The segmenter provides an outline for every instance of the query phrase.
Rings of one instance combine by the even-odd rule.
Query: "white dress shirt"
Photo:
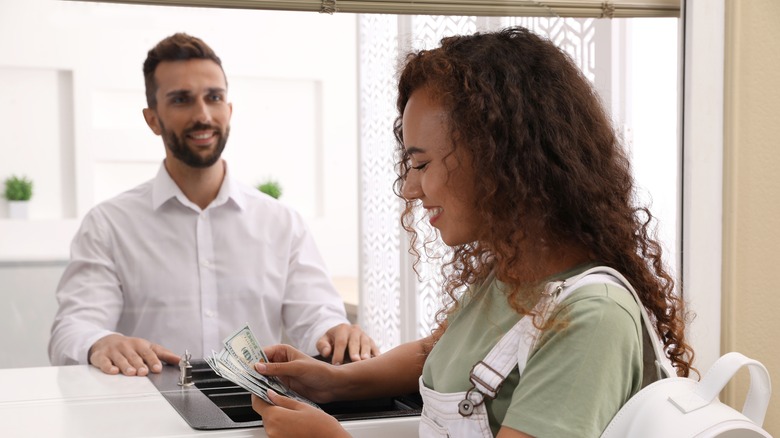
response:
[[[335,290],[311,235],[299,214],[283,204],[251,187],[239,183],[226,175],[216,199],[203,210],[188,200],[161,164],[156,178],[95,207],[87,214],[72,243],[71,258],[56,291],[59,308],[54,320],[49,347],[50,362],[55,365],[88,363],[88,351],[94,342],[107,335],[114,333],[143,338],[183,355],[186,348],[196,358],[219,351],[226,336],[248,323],[262,346],[280,343],[283,329],[292,343],[309,354],[316,354],[315,342],[331,327],[347,322],[343,301]]]

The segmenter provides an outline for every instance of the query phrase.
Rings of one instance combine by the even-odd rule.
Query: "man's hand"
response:
[[[262,416],[264,430],[270,438],[278,437],[291,438],[301,437],[312,438],[322,437],[329,438],[349,437],[350,436],[341,426],[336,419],[324,412],[306,404],[278,394],[272,390],[268,390],[267,394],[274,405],[269,404],[253,394],[251,398],[253,409]]]
[[[111,334],[100,339],[93,344],[89,351],[89,363],[98,368],[106,374],[116,374],[121,373],[128,376],[146,376],[149,372],[158,373],[162,370],[161,360],[171,364],[179,363],[180,357],[169,350],[161,346],[140,338],[128,337],[118,334]]]
[[[350,360],[354,362],[364,359],[368,359],[381,353],[373,340],[357,325],[351,325],[346,323],[335,326],[329,330],[317,341],[316,348],[323,357],[327,358],[332,356],[331,362],[337,365],[344,362],[345,352],[348,348]]]

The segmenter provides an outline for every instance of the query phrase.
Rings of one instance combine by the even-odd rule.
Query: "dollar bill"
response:
[[[254,369],[254,364],[260,362],[267,363],[268,359],[248,325],[245,326],[226,338],[223,342],[226,352],[246,370],[250,375],[263,382],[281,394],[289,390],[284,386],[280,380],[275,377],[267,377],[260,374]]]
[[[213,370],[220,376],[235,383],[243,388],[256,395],[268,403],[273,404],[267,394],[267,388],[259,385],[248,378],[242,375],[241,371],[235,369],[235,368],[228,366],[216,359],[220,354],[216,352],[212,352],[212,356],[205,358],[206,361]]]
[[[212,351],[212,356],[204,358],[208,365],[220,376],[233,382],[256,395],[267,402],[273,404],[267,395],[267,390],[272,389],[279,394],[308,404],[319,409],[319,406],[287,387],[278,378],[265,376],[257,372],[254,368],[255,363],[261,362],[268,363],[268,359],[248,325],[245,326],[225,338],[223,342],[224,348],[219,352]]]

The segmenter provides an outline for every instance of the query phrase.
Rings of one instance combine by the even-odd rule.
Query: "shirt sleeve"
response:
[[[343,301],[333,285],[325,264],[309,231],[299,216],[295,215],[295,231],[290,254],[289,268],[282,310],[285,330],[292,343],[305,352],[312,355],[318,354],[316,347],[317,340],[331,328],[341,323],[349,323]]]
[[[617,411],[641,387],[642,365],[641,320],[637,304],[633,299],[616,301],[611,295],[626,293],[603,285],[590,287],[603,289],[597,296],[580,293],[566,301],[554,319],[562,324],[543,333],[537,346],[530,356],[523,374],[513,394],[511,403],[502,425],[507,426],[539,438],[550,437],[598,437]]]
[[[52,327],[48,350],[51,365],[88,364],[88,351],[94,342],[107,335],[114,333],[123,305],[123,298],[114,262],[109,249],[111,245],[107,225],[99,210],[93,209],[85,218],[71,245],[71,257],[58,286],[56,293],[58,308]]]

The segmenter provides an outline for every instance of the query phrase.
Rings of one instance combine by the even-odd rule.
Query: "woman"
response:
[[[266,350],[272,364],[258,364],[258,372],[281,377],[295,390],[319,402],[409,393],[419,385],[426,404],[421,423],[422,435],[525,437],[531,436],[580,437],[598,436],[623,404],[643,386],[642,328],[638,303],[623,288],[608,280],[594,280],[550,306],[546,293],[558,294],[545,285],[574,276],[594,266],[607,266],[621,273],[633,286],[650,316],[678,375],[689,375],[693,352],[684,337],[684,307],[662,262],[660,244],[652,237],[650,210],[633,205],[634,186],[628,161],[594,90],[569,58],[554,45],[521,27],[497,32],[445,38],[440,47],[408,56],[399,79],[398,116],[395,126],[399,157],[396,191],[407,201],[402,220],[415,248],[433,238],[415,233],[413,210],[423,207],[430,223],[453,252],[443,271],[448,273],[444,287],[452,302],[439,313],[439,324],[430,337],[402,345],[378,358],[337,367],[318,363],[283,345]],[[309,437],[314,429],[326,436],[347,436],[335,420],[314,409],[274,395],[274,407],[254,398],[254,408],[262,415],[269,435],[296,436],[297,426]],[[530,345],[526,361],[514,354],[494,393],[475,383],[474,373],[502,374],[478,364],[506,344],[517,351],[518,339]],[[541,334],[530,341],[512,329],[521,321]],[[459,413],[450,424],[440,413]]]

